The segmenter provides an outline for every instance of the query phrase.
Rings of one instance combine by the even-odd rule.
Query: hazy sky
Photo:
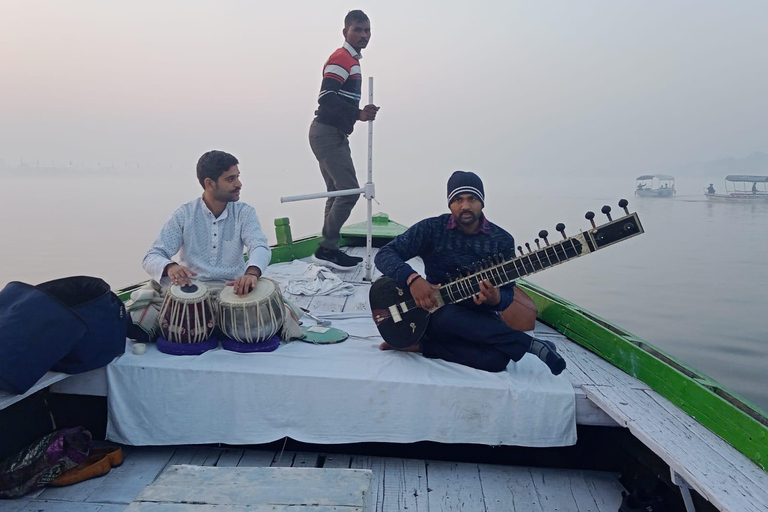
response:
[[[376,103],[382,107],[376,125],[376,169],[388,176],[377,181],[394,191],[404,181],[423,186],[457,168],[478,169],[487,175],[572,176],[581,173],[630,174],[657,172],[692,161],[768,150],[768,69],[766,65],[768,2],[760,1],[542,1],[316,2],[208,1],[0,0],[0,157],[11,163],[24,160],[106,162],[134,161],[192,167],[200,153],[212,148],[230,150],[266,181],[285,171],[318,179],[295,192],[312,192],[322,184],[306,140],[325,58],[342,43],[342,20],[348,9],[361,8],[371,16],[373,37],[362,62],[363,74],[375,77]],[[364,173],[365,127],[360,125],[352,140],[360,174]]]

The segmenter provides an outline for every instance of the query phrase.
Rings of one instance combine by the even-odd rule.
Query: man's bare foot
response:
[[[379,346],[379,350],[396,350],[408,352],[420,352],[420,346],[418,343],[409,347],[400,349],[393,347],[385,342],[382,342]]]

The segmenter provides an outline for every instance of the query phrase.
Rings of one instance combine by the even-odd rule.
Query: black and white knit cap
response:
[[[484,207],[484,187],[481,179],[473,172],[457,170],[451,176],[448,181],[447,188],[447,196],[449,206],[456,196],[465,193],[470,193],[475,195],[480,199]]]

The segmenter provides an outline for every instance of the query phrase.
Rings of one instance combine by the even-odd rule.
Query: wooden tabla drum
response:
[[[256,286],[250,293],[242,297],[237,296],[231,286],[227,286],[219,293],[218,304],[218,318],[219,326],[224,335],[233,340],[243,343],[255,344],[264,342],[274,337],[282,327],[285,313],[282,296],[278,285],[274,281],[263,277],[258,279]]]
[[[216,324],[213,305],[208,287],[201,283],[192,280],[192,285],[186,286],[173,285],[167,291],[159,314],[160,328],[163,338],[168,341],[174,343],[190,344],[204,342],[211,337]]]

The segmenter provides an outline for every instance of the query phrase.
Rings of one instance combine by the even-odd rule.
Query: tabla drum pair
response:
[[[254,289],[244,297],[235,296],[232,287],[225,287],[219,295],[218,305],[214,305],[210,292],[204,284],[194,281],[188,286],[171,286],[167,291],[159,316],[162,336],[158,340],[158,349],[162,352],[181,355],[200,354],[218,345],[218,339],[212,337],[217,324],[225,336],[235,341],[222,340],[225,348],[242,352],[274,350],[279,344],[279,339],[276,335],[283,323],[284,313],[282,298],[276,282],[261,277]]]

